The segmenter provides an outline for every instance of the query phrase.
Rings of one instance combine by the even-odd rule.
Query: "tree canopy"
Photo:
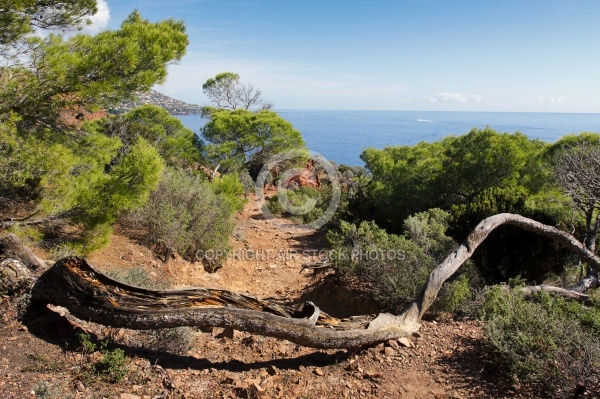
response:
[[[184,168],[193,168],[202,158],[200,149],[201,145],[199,139],[192,130],[186,128],[178,118],[170,115],[166,109],[153,105],[145,105],[134,109],[130,112],[110,118],[105,118],[97,122],[98,128],[110,136],[117,137],[128,147],[140,136],[154,145],[168,166]]]
[[[2,26],[0,33],[0,46],[10,45],[13,44],[32,31],[37,28],[49,30],[64,30],[76,28],[88,22],[88,17],[96,13],[97,9],[96,0],[77,0],[71,1],[49,0],[42,1],[32,0],[4,0],[0,12],[0,26]]]
[[[270,157],[286,149],[303,148],[305,144],[299,131],[295,130],[291,124],[273,111],[265,110],[254,112],[243,109],[230,110],[224,109],[212,109],[210,113],[210,121],[202,128],[202,137],[206,143],[205,149],[208,159],[215,164],[222,165],[225,170],[238,171],[244,168],[253,170],[260,167]]]
[[[61,36],[53,34],[45,38],[31,37],[26,38],[28,48],[26,61],[17,66],[0,68],[0,80],[6,83],[0,91],[0,121],[8,119],[12,113],[18,115],[20,128],[33,129],[44,127],[62,131],[71,129],[73,120],[98,111],[101,107],[133,96],[134,92],[148,90],[155,84],[163,82],[166,76],[168,64],[179,60],[183,57],[188,41],[182,21],[167,20],[155,23],[148,22],[135,11],[122,24],[119,30],[105,31],[93,36],[80,34],[65,40]]]
[[[181,154],[193,148],[189,133],[179,129],[179,135],[164,133],[164,140],[187,141],[186,145],[171,144],[168,151],[164,145],[155,145],[156,138],[147,131],[159,131],[158,125],[172,125],[167,116],[158,111],[146,130],[137,125],[129,136],[115,134],[106,127],[111,123],[88,122],[103,115],[104,105],[119,101],[164,80],[169,63],[177,61],[184,55],[188,40],[183,22],[171,20],[151,23],[134,11],[122,24],[120,29],[102,32],[94,36],[79,34],[66,39],[56,33],[43,38],[15,33],[4,36],[5,46],[16,45],[17,40],[23,41],[25,50],[0,70],[0,163],[0,200],[4,203],[28,203],[28,207],[17,207],[14,212],[29,212],[23,217],[9,222],[5,227],[19,223],[31,225],[71,222],[81,230],[80,252],[86,252],[105,242],[112,225],[119,215],[144,203],[152,189],[157,185],[165,162],[160,152],[172,163],[174,151],[183,160],[191,157]],[[32,9],[40,2],[14,2],[16,7],[2,17],[22,21],[20,33],[34,26],[64,26],[76,24],[95,10],[95,2],[44,2],[49,8]],[[138,115],[151,119],[152,110],[145,109],[128,117],[132,120]],[[13,55],[2,53],[6,60]]]
[[[382,150],[366,149],[361,156],[372,173],[373,191],[379,222],[388,227],[394,226],[399,229],[404,219],[412,214],[436,207],[448,210],[454,205],[469,204],[487,190],[494,188],[508,188],[515,189],[529,185],[545,144],[528,138],[520,133],[510,134],[501,134],[489,128],[471,130],[468,134],[460,136],[450,136],[433,143],[422,142],[414,146],[389,147]]]

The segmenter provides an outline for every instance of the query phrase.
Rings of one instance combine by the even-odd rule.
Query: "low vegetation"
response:
[[[505,285],[497,286],[491,289],[482,307],[483,318],[486,322],[485,330],[490,342],[497,352],[498,361],[515,380],[535,385],[543,392],[561,397],[571,397],[574,388],[580,385],[593,395],[600,395],[600,310],[598,306],[585,307],[577,303],[544,293],[525,298],[518,285],[511,287]]]

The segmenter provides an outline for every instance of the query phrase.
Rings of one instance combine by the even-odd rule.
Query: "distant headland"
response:
[[[114,114],[119,114],[128,112],[137,107],[144,105],[155,105],[165,108],[171,115],[182,115],[201,114],[201,106],[184,102],[170,97],[154,90],[151,90],[147,92],[137,92],[135,96],[135,100],[130,100],[124,101],[113,107],[108,109],[108,112]]]

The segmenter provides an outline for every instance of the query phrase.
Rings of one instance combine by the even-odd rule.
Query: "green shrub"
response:
[[[193,260],[200,252],[211,251],[220,256],[213,256],[211,260],[222,263],[229,249],[229,238],[233,230],[234,224],[232,218],[233,211],[230,201],[222,195],[216,193],[210,183],[198,177],[193,176],[182,170],[167,168],[163,174],[157,189],[151,192],[149,200],[146,204],[133,213],[128,220],[134,224],[146,230],[148,242],[164,249],[166,262],[171,251],[175,251]]]
[[[404,223],[405,232],[403,236],[389,234],[372,222],[362,222],[358,226],[340,220],[339,229],[328,231],[327,238],[332,247],[330,256],[337,271],[344,275],[355,277],[367,283],[373,295],[383,306],[398,309],[415,297],[423,286],[429,274],[456,246],[454,240],[445,234],[450,216],[447,212],[437,209],[433,209],[408,217]],[[480,279],[472,265],[469,263],[443,285],[432,309],[435,312],[453,312],[473,297],[471,286],[472,281],[478,284]]]
[[[127,365],[127,358],[124,351],[118,347],[112,350],[102,350],[103,357],[92,366],[92,370],[96,373],[102,375],[111,382],[118,382],[122,380],[129,371]]]
[[[36,228],[31,226],[15,225],[7,229],[7,232],[12,233],[19,237],[22,241],[24,245],[29,246],[33,246],[40,242],[43,238],[43,234]]]
[[[89,334],[82,334],[78,334],[81,350],[85,356],[86,355],[95,352],[98,348],[102,355],[102,356],[99,360],[89,366],[89,370],[95,374],[101,375],[110,382],[119,382],[126,376],[129,371],[127,364],[128,359],[123,350],[119,348],[111,349],[108,348],[110,343],[108,339],[102,341],[98,344],[92,340]]]
[[[456,312],[461,310],[461,305],[469,303],[473,296],[473,292],[471,287],[472,283],[467,273],[463,273],[452,281],[447,281],[442,287],[435,301],[432,306],[430,311],[434,313],[439,312]]]
[[[329,257],[334,263],[336,270],[342,274],[357,278],[367,283],[375,298],[385,307],[398,310],[416,296],[426,279],[430,271],[435,265],[433,259],[425,254],[416,244],[405,237],[386,233],[383,229],[378,228],[374,222],[362,222],[359,226],[341,221],[339,231],[330,230],[327,234],[327,238],[332,247]]]
[[[309,187],[299,187],[291,189],[279,189],[277,194],[270,198],[266,204],[273,215],[287,218],[301,224],[305,224],[313,222],[319,219],[325,212],[329,206],[331,198],[331,186],[327,185],[323,185],[319,190]]]
[[[538,294],[526,299],[518,287],[510,289],[505,286],[495,286],[489,293],[482,307],[483,317],[487,322],[485,329],[487,337],[498,353],[498,360],[514,378],[526,382],[555,397],[572,397],[573,388],[581,381],[592,395],[600,395],[600,311],[598,307],[587,308],[577,303],[544,293]]]
[[[230,208],[237,212],[242,211],[246,200],[243,196],[245,195],[246,191],[245,187],[236,175],[227,174],[214,179],[211,184],[213,191],[224,198],[228,203]]]
[[[246,197],[255,190],[255,183],[251,176],[250,175],[247,169],[243,169],[238,175],[238,179],[242,185],[244,190],[244,194]]]
[[[437,262],[442,260],[457,246],[454,240],[446,235],[446,231],[449,226],[450,214],[438,208],[434,208],[410,216],[404,221],[403,226],[405,236],[419,246],[423,251]]]

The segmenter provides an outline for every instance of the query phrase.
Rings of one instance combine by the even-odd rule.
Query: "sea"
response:
[[[531,138],[553,143],[564,135],[585,132],[600,133],[600,113],[539,113],[517,112],[464,112],[418,111],[296,110],[277,110],[278,114],[289,122],[300,132],[309,149],[336,163],[352,166],[364,164],[360,158],[362,150],[370,147],[381,149],[388,146],[413,145],[421,141],[432,142],[450,135],[460,135],[468,133],[471,129],[489,127],[499,132],[506,133],[520,132]],[[198,134],[207,121],[198,115],[182,115],[178,117],[184,125]]]

